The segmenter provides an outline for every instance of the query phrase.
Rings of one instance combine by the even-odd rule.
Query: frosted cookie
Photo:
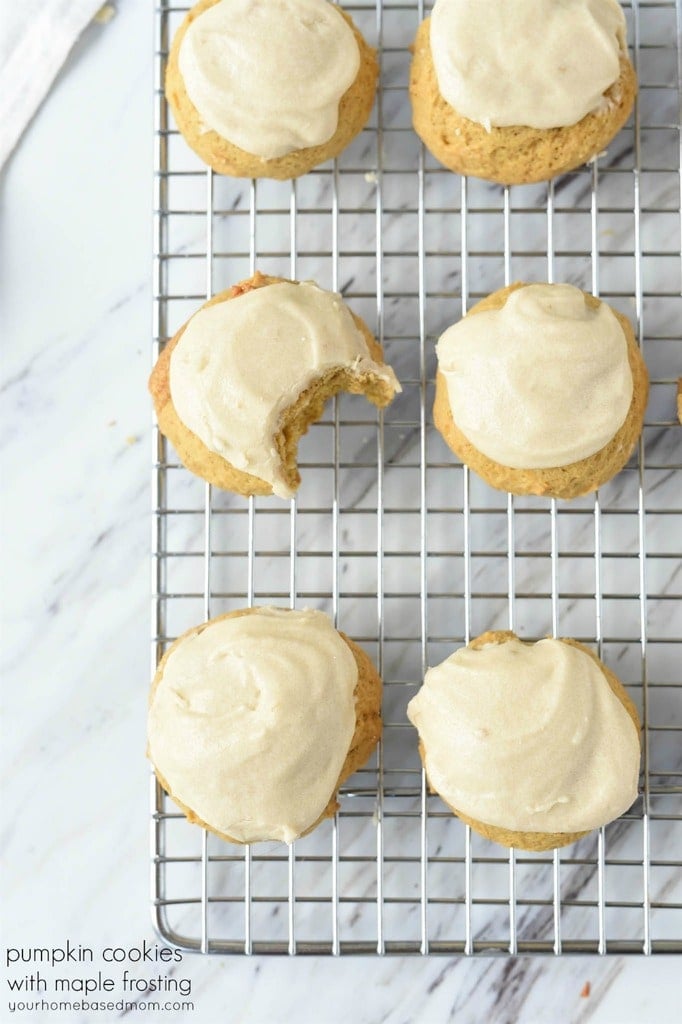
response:
[[[375,53],[343,10],[326,0],[201,0],[187,14],[173,40],[167,63],[165,91],[179,130],[197,155],[218,173],[240,177],[295,178],[339,154],[363,128],[373,107],[378,69]]]
[[[570,285],[515,283],[488,296],[471,309],[465,318],[446,330],[437,343],[438,368],[433,420],[452,451],[493,487],[516,494],[571,498],[594,491],[624,468],[641,433],[648,394],[648,374],[628,319],[596,298]]]
[[[298,440],[321,415],[327,399],[341,391],[362,394],[379,408],[387,405],[401,388],[391,368],[383,362],[382,349],[362,320],[346,307],[340,295],[321,289],[312,282],[299,283],[258,274],[207,301],[167,344],[153,369],[149,383],[161,432],[172,442],[183,464],[193,472],[214,485],[244,495],[274,494],[288,499],[301,483],[296,464]]]
[[[485,0],[436,0],[431,17],[422,22],[415,38],[410,75],[410,91],[414,129],[434,157],[451,170],[505,184],[538,182],[575,168],[601,152],[624,125],[632,109],[637,88],[635,72],[627,53],[625,18],[616,0]]]
[[[487,632],[426,673],[424,685],[408,705],[407,715],[419,732],[419,747],[429,783],[456,815],[482,835],[505,846],[538,852],[566,845],[625,813],[636,799],[640,760],[640,724],[637,711],[617,677],[586,647],[574,640],[544,639],[535,644],[522,642],[511,632]]]
[[[328,617],[320,611],[261,608],[230,612],[186,632],[165,652],[152,683],[148,716],[148,754],[161,785],[190,820],[232,843],[248,843],[264,840],[294,841],[338,810],[337,792],[341,784],[368,759],[380,737],[381,680],[367,655],[343,634],[336,631]]]

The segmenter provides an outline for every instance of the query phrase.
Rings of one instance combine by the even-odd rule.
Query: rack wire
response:
[[[371,123],[340,158],[294,182],[242,181],[215,176],[196,159],[174,128],[161,91],[168,45],[187,7],[163,0],[156,7],[154,354],[206,297],[259,269],[337,289],[374,329],[405,389],[387,410],[378,413],[356,396],[338,397],[301,443],[302,487],[294,500],[240,498],[206,486],[184,469],[153,427],[152,668],[174,636],[210,616],[253,603],[322,608],[372,655],[384,680],[384,737],[373,760],[342,787],[339,814],[290,847],[271,843],[236,848],[188,824],[151,777],[151,870],[153,922],[167,943],[205,953],[465,953],[649,953],[682,950],[682,817],[680,571],[682,496],[675,388],[680,366],[680,164],[679,159],[680,1],[624,3],[640,93],[632,120],[597,161],[547,185],[504,188],[450,174],[433,161],[411,130],[407,84],[410,42],[429,5],[403,0],[343,4],[379,51],[382,79]],[[645,725],[640,796],[626,816],[567,848],[547,854],[507,852],[473,833],[428,792],[405,709],[427,669],[484,629],[512,628],[528,639],[550,634],[573,636],[592,646],[626,683]],[[514,280],[568,281],[594,292],[631,317],[651,374],[651,398],[641,442],[629,465],[597,494],[567,503],[495,493],[452,456],[431,424],[437,336],[479,297]]]

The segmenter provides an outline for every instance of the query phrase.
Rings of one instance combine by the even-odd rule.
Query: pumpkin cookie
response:
[[[637,89],[635,72],[627,54],[624,17],[617,0],[571,0],[560,4],[546,0],[437,0],[431,17],[422,21],[414,41],[410,85],[414,129],[434,157],[451,170],[507,185],[543,181],[577,167],[601,152],[624,125],[632,109]]]
[[[401,388],[391,368],[384,363],[381,347],[360,318],[352,314],[339,295],[322,289],[311,282],[300,283],[258,274],[207,301],[167,344],[153,369],[149,384],[161,431],[172,443],[185,467],[216,486],[244,495],[292,496],[301,482],[296,463],[298,440],[322,414],[326,400],[341,391],[362,394],[379,407],[387,405]]]
[[[230,842],[243,844],[263,840],[293,841],[336,812],[338,789],[344,781],[368,760],[381,734],[381,681],[370,659],[352,640],[335,630],[325,613],[272,608],[252,608],[228,613],[184,633],[165,653],[151,685],[148,720],[148,753],[159,782],[191,822],[199,825]]]
[[[521,642],[512,632],[486,632],[427,673],[423,687],[408,706],[408,716],[418,730],[420,753],[430,785],[458,817],[488,839],[506,846],[535,852],[565,846],[626,812],[637,797],[640,757],[640,723],[636,709],[618,678],[586,647],[572,639],[544,639],[535,644]]]
[[[165,93],[181,134],[203,161],[219,173],[238,177],[295,178],[339,154],[365,126],[373,105],[378,71],[375,53],[343,10],[325,0],[200,0],[185,17],[173,40],[167,63]]]
[[[590,493],[612,478],[626,464],[641,432],[648,395],[648,373],[628,319],[600,300],[569,285],[515,283],[486,297],[439,338],[434,421],[449,447],[491,486],[516,494],[530,494],[567,499]]]

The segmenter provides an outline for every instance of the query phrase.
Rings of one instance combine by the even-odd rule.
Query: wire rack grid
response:
[[[154,355],[204,299],[258,269],[338,289],[374,329],[403,385],[403,393],[382,414],[352,395],[338,397],[301,443],[302,487],[294,500],[244,499],[207,487],[185,470],[154,427],[152,545],[153,667],[174,636],[210,616],[252,603],[322,608],[373,656],[384,681],[384,737],[373,760],[343,787],[338,815],[290,847],[267,843],[235,848],[189,825],[152,779],[151,847],[153,921],[166,942],[203,953],[645,953],[682,950],[680,693],[679,550],[682,515],[675,381],[680,363],[680,316],[679,2],[635,0],[625,7],[640,89],[635,114],[607,152],[590,165],[546,185],[503,188],[448,173],[429,157],[411,130],[407,82],[409,45],[428,5],[397,0],[343,4],[380,52],[381,82],[372,121],[340,159],[292,182],[226,180],[207,171],[180,138],[166,108],[162,87],[167,46],[187,7],[164,0],[157,5]],[[509,853],[472,833],[428,792],[405,709],[427,669],[479,632],[510,627],[526,638],[568,634],[590,644],[624,680],[645,724],[640,797],[624,818],[553,854]],[[436,338],[479,297],[514,280],[568,281],[600,295],[632,318],[650,370],[652,394],[642,439],[628,467],[595,495],[567,503],[495,493],[455,460],[431,425]]]

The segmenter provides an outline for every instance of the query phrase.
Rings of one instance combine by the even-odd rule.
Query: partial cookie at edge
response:
[[[268,178],[283,180],[299,177],[319,165],[337,156],[346,148],[365,126],[374,104],[378,74],[376,51],[369,46],[349,15],[340,7],[335,7],[353,31],[360,53],[360,67],[356,79],[340,100],[337,130],[327,142],[320,145],[294,151],[281,157],[266,159],[247,152],[212,130],[203,130],[201,117],[187,94],[178,63],[180,46],[190,24],[201,14],[220,0],[200,0],[190,10],[175,34],[168,57],[165,84],[165,93],[178,127],[186,142],[206,164],[220,174],[245,178]]]
[[[426,18],[419,27],[414,41],[409,84],[414,130],[434,157],[450,170],[507,185],[544,181],[578,167],[600,153],[623,127],[633,107],[637,86],[635,71],[628,57],[621,56],[620,77],[607,92],[608,105],[604,111],[589,114],[573,126],[548,129],[536,129],[524,126],[493,128],[489,133],[483,126],[460,115],[440,94],[430,47],[430,18]]]

